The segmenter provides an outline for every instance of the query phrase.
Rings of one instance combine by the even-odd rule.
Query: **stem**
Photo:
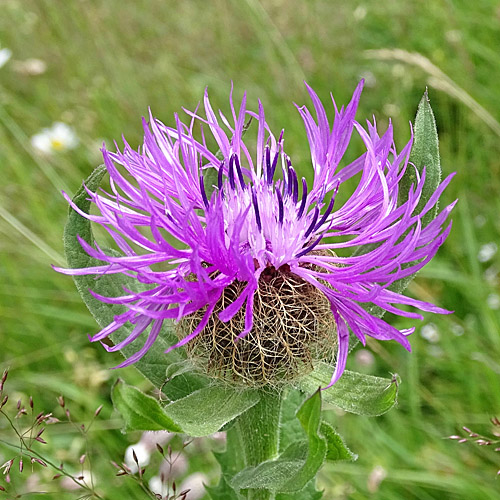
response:
[[[256,466],[265,461],[273,459],[277,457],[279,449],[279,432],[281,401],[281,392],[268,390],[261,392],[261,398],[259,402],[240,416],[236,424],[242,448],[246,466]],[[262,489],[248,489],[247,494],[247,500],[275,500],[275,493]]]

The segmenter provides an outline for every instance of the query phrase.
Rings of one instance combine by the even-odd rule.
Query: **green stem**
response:
[[[281,401],[281,392],[268,390],[261,392],[261,401],[240,416],[237,422],[238,432],[245,459],[245,466],[256,466],[265,461],[273,459],[277,457],[279,449],[279,432]],[[247,494],[247,500],[275,500],[275,493],[262,489],[248,489]]]

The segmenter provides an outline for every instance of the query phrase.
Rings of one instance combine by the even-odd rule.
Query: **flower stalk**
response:
[[[239,417],[236,423],[238,432],[237,437],[241,446],[245,459],[246,467],[257,466],[265,461],[274,459],[278,456],[279,446],[279,433],[280,415],[282,395],[281,391],[267,389],[261,391],[261,398],[259,402]],[[246,498],[249,500],[274,500],[275,496],[273,492],[263,489],[248,489]]]

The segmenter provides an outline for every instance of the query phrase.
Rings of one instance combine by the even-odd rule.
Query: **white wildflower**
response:
[[[64,475],[61,479],[60,486],[65,489],[70,491],[79,489],[80,488],[91,485],[93,481],[93,476],[89,470],[83,470],[82,472],[77,474],[77,482],[73,481],[70,477]],[[95,477],[94,480],[95,483]]]
[[[480,214],[475,217],[474,220],[475,225],[479,228],[483,227],[486,223],[487,221],[485,216]]]
[[[22,75],[31,76],[36,76],[42,74],[46,71],[47,67],[46,63],[42,59],[31,58],[21,61],[13,61],[13,67],[14,71]]]
[[[2,48],[4,49],[0,49],[0,68],[2,67],[8,62],[12,55],[12,51],[11,50],[7,48]]]
[[[359,78],[364,80],[365,84],[365,88],[366,87],[372,88],[376,86],[377,80],[375,75],[371,71],[367,70],[361,73],[360,72]]]
[[[489,295],[488,296],[486,301],[489,308],[493,310],[497,310],[500,309],[500,297],[497,293],[493,293]]]
[[[387,472],[385,468],[380,465],[376,465],[372,470],[369,475],[367,482],[367,488],[370,493],[374,493],[378,490],[381,483],[387,476]]]
[[[55,122],[51,128],[45,128],[39,133],[32,136],[31,143],[34,149],[43,154],[51,154],[75,148],[78,144],[79,141],[77,136],[73,129],[67,124],[60,122]]]
[[[139,442],[135,444],[130,446],[126,450],[124,458],[125,465],[130,468],[131,472],[134,473],[138,472],[138,464],[141,468],[149,464],[151,454],[149,448],[143,443]],[[135,461],[134,456],[134,451],[137,458],[137,462]]]
[[[158,476],[154,476],[150,479],[148,484],[151,491],[156,495],[160,495],[162,498],[168,494],[169,492],[168,484],[167,483],[162,481],[161,477],[157,475]]]
[[[208,483],[208,479],[206,475],[199,472],[195,472],[189,476],[183,481],[178,489],[180,493],[185,490],[189,490],[188,496],[189,500],[199,500],[205,495],[206,491],[203,485]]]
[[[481,246],[478,255],[478,260],[481,262],[486,262],[490,260],[494,256],[497,251],[498,248],[496,243],[492,242],[491,242]]]
[[[374,365],[375,361],[375,358],[373,354],[369,350],[365,349],[360,349],[356,351],[355,355],[355,359],[358,365],[366,367],[370,367]]]
[[[361,21],[366,17],[367,13],[367,8],[363,5],[359,5],[353,12],[353,16],[356,21]]]
[[[423,338],[432,343],[436,343],[439,341],[440,337],[438,330],[435,324],[433,323],[427,323],[429,324],[423,326],[421,329],[420,333]]]
[[[453,323],[450,328],[452,332],[455,336],[461,336],[465,333],[464,327],[457,323]]]

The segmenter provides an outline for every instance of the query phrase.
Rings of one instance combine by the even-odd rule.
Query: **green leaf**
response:
[[[390,410],[397,401],[398,388],[400,381],[398,376],[394,375],[392,379],[386,379],[353,372],[346,370],[338,381],[331,387],[322,392],[323,401],[334,405],[348,412],[369,416],[378,416]],[[324,387],[329,384],[334,368],[325,363],[319,363],[314,371],[296,382],[300,389],[307,394],[311,394],[319,387]]]
[[[321,397],[319,389],[315,394],[305,401],[297,413],[297,417],[307,436],[307,441],[301,441],[291,444],[276,460],[266,461],[254,467],[248,467],[234,476],[230,485],[237,490],[250,488],[255,489],[265,489],[285,493],[300,491],[313,479],[324,461],[327,451],[326,441],[319,433],[321,418]]]
[[[352,453],[346,446],[342,438],[328,422],[322,421],[320,427],[320,431],[327,443],[327,447],[326,460],[331,462],[338,461],[353,461],[357,459],[357,455]]]
[[[120,413],[125,421],[125,426],[124,431],[145,430],[165,430],[173,432],[182,432],[181,428],[175,424],[173,420],[167,416],[156,399],[145,394],[135,387],[125,384],[122,380],[118,379],[112,390],[112,400],[115,407]]]
[[[414,164],[421,175],[425,166],[426,170],[426,178],[421,198],[417,207],[415,213],[420,213],[429,199],[436,190],[440,183],[441,179],[441,174],[438,135],[434,116],[426,90],[419,104],[415,120],[414,129],[414,140],[410,156],[410,162]],[[400,182],[399,190],[400,202],[406,201],[412,184],[416,187],[416,175],[414,169],[409,166]],[[437,205],[423,217],[423,228],[437,215],[438,209]]]
[[[296,389],[288,388],[282,398],[280,414],[280,419],[279,452],[281,453],[293,443],[306,440],[307,442],[307,436],[300,422],[296,416],[297,411],[305,401],[306,397],[303,392]]]
[[[181,432],[193,437],[199,437],[206,436],[218,431],[222,426],[250,408],[259,401],[259,395],[257,391],[249,390],[244,391],[231,389],[223,386],[214,385],[200,389],[183,398],[173,402],[162,408],[159,402],[155,399],[146,395],[136,388],[118,380],[113,389],[112,394],[113,402],[116,408],[122,415],[126,424],[126,430],[167,430],[173,432]]]
[[[166,381],[162,387],[161,390],[168,400],[173,401],[183,398],[200,389],[206,387],[213,382],[203,374],[195,372],[193,367],[188,360],[169,365],[166,371]]]
[[[125,312],[126,308],[121,305],[106,304],[96,299],[90,294],[89,289],[105,296],[122,296],[124,286],[133,290],[139,290],[139,281],[121,274],[95,276],[91,275],[73,277],[77,288],[83,300],[99,325],[103,328],[113,321],[114,316]],[[183,360],[183,351],[177,349],[165,356],[164,351],[178,339],[173,332],[172,323],[164,323],[163,330],[151,348],[142,359],[133,365],[158,388],[165,382],[164,372],[169,364]],[[94,244],[94,238],[90,221],[80,215],[70,206],[63,239],[67,262],[70,268],[83,268],[104,264],[89,256],[83,249],[77,239],[77,234],[89,244]],[[84,186],[94,192],[98,189],[103,178],[106,173],[106,169],[102,164],[93,171],[73,198],[74,204],[85,213],[89,213],[91,203]],[[129,336],[132,330],[133,325],[125,325],[111,336],[112,341],[117,343]],[[128,357],[135,353],[141,347],[135,341],[134,345],[128,345],[121,351],[124,356]]]
[[[313,478],[303,489],[297,492],[289,493],[280,493],[276,495],[276,500],[320,500],[323,496],[323,492],[316,490],[316,482]]]
[[[164,408],[165,413],[177,423],[182,426],[184,432],[193,437],[200,437],[212,434],[229,422],[259,402],[260,397],[258,392],[250,389],[246,390],[235,389],[219,385],[212,385],[200,389],[181,399],[175,401]]]
[[[305,440],[307,436],[299,421],[296,417],[296,411],[301,405],[306,398],[303,392],[295,389],[288,389],[287,394],[283,397],[282,402],[280,420],[280,435],[279,444],[281,453],[293,443]],[[320,434],[326,439],[327,445],[327,460],[331,461],[342,460],[356,460],[357,456],[350,451],[344,443],[341,437],[328,422],[322,421],[320,425]]]

